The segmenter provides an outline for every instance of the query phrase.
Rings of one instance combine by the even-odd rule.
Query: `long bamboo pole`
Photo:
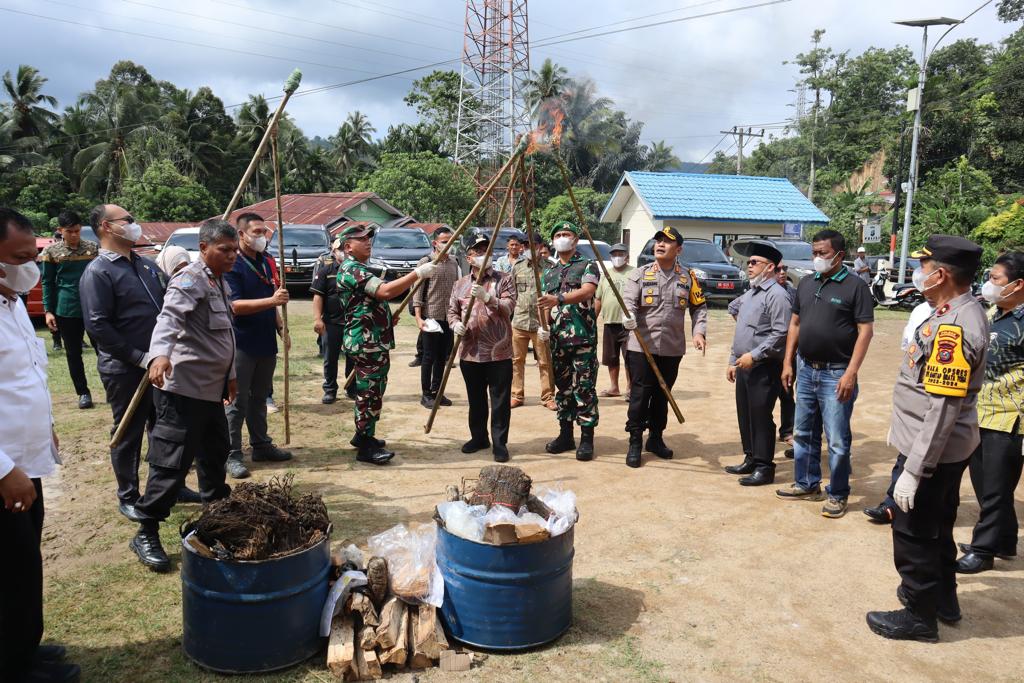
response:
[[[283,212],[282,205],[280,171],[278,149],[278,131],[275,127],[271,135],[271,155],[273,170],[276,206],[279,261],[278,267],[281,287],[286,289],[285,249]],[[284,344],[283,361],[284,380],[283,384],[284,392],[283,413],[285,432],[285,445],[290,445],[290,389],[289,372],[290,342],[288,316],[288,306],[286,302],[281,308],[282,322],[282,340]]]
[[[531,219],[531,208],[527,184],[527,176],[524,158],[520,157],[518,165],[520,180],[523,184],[524,205],[524,218],[531,258],[531,264],[535,283],[536,295],[539,299],[543,292],[538,257]],[[540,345],[548,363],[548,389],[553,397],[555,391],[553,379],[551,351],[549,341],[542,341]],[[546,331],[550,330],[547,315],[542,312],[538,304],[537,309],[539,324]]]
[[[510,202],[515,186],[517,169],[513,167],[508,188],[499,210],[484,258],[484,266],[477,271],[476,284],[481,284],[487,271],[495,243],[505,216],[505,212]],[[425,433],[430,433],[446,387],[449,376],[462,341],[462,335],[456,335],[453,346],[446,363],[439,389],[435,396],[429,417],[424,427]],[[462,326],[468,326],[476,298],[470,297],[468,304],[462,318]]]
[[[291,96],[297,89],[301,81],[302,75],[300,69],[295,69],[289,76],[283,87],[284,97],[274,113],[249,165],[237,187],[235,192],[222,216],[222,220],[228,220],[231,213],[235,208],[248,181],[265,151],[268,143],[271,131],[275,129]],[[111,448],[115,447],[121,440],[150,383],[147,371],[141,379],[133,398],[117,426],[109,444]]]
[[[598,250],[589,230],[586,219],[576,198],[571,184],[566,166],[555,149],[553,155],[558,165],[570,198],[576,212],[580,226],[584,232],[590,244],[603,275],[608,281],[610,290],[614,295],[621,309],[627,311],[625,303],[620,293],[611,278]],[[634,334],[667,400],[680,424],[686,422],[651,353],[646,342],[638,329],[633,329]]]
[[[432,262],[436,265],[446,256],[449,250],[457,241],[476,216],[496,186],[527,148],[527,139],[525,135],[520,143],[514,150],[510,158],[502,167],[484,189],[480,197],[443,247],[434,257]],[[392,325],[397,324],[397,320],[423,282],[418,280],[410,290],[399,306],[392,314]],[[355,376],[354,369],[346,378],[342,388],[348,390]]]

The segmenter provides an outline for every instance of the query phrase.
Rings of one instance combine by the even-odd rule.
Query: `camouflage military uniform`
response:
[[[372,295],[383,282],[371,273],[365,264],[350,258],[341,263],[337,278],[337,291],[341,304],[341,316],[344,321],[342,349],[354,362],[356,375],[354,381],[356,396],[354,409],[356,433],[372,437],[381,411],[382,399],[386,389],[390,360],[389,352],[394,346],[394,335],[390,309],[387,303],[376,299]]]
[[[596,389],[597,359],[596,351],[597,337],[597,318],[592,299],[575,304],[560,304],[552,309],[551,337],[550,341],[558,418],[561,423],[575,422],[582,427],[596,427],[599,419]],[[566,265],[559,261],[543,273],[543,286],[546,294],[563,294],[580,288],[584,284],[600,284],[599,266],[576,252]]]

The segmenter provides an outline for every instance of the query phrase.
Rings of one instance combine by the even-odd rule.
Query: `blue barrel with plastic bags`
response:
[[[490,650],[521,650],[546,644],[560,637],[572,624],[572,569],[574,554],[574,526],[563,533],[540,542],[514,545],[493,545],[466,539],[452,534],[439,523],[436,553],[436,561],[444,580],[444,600],[440,616],[450,636],[464,644]]]

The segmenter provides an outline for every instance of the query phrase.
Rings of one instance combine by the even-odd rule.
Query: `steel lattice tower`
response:
[[[473,175],[479,194],[511,153],[519,135],[530,131],[530,115],[522,96],[522,84],[529,75],[529,53],[527,0],[467,0],[455,160]],[[491,205],[496,208],[507,189],[507,183],[503,182],[496,187]],[[513,195],[513,208],[518,204]],[[493,218],[497,208],[490,212]]]

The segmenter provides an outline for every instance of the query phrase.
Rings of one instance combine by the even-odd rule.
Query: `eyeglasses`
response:
[[[747,266],[753,266],[770,263],[768,261],[764,260],[749,259],[747,262]]]
[[[134,217],[130,215],[127,215],[119,218],[115,218],[103,219],[107,222],[117,222],[124,221],[127,223],[134,223],[135,221]]]

